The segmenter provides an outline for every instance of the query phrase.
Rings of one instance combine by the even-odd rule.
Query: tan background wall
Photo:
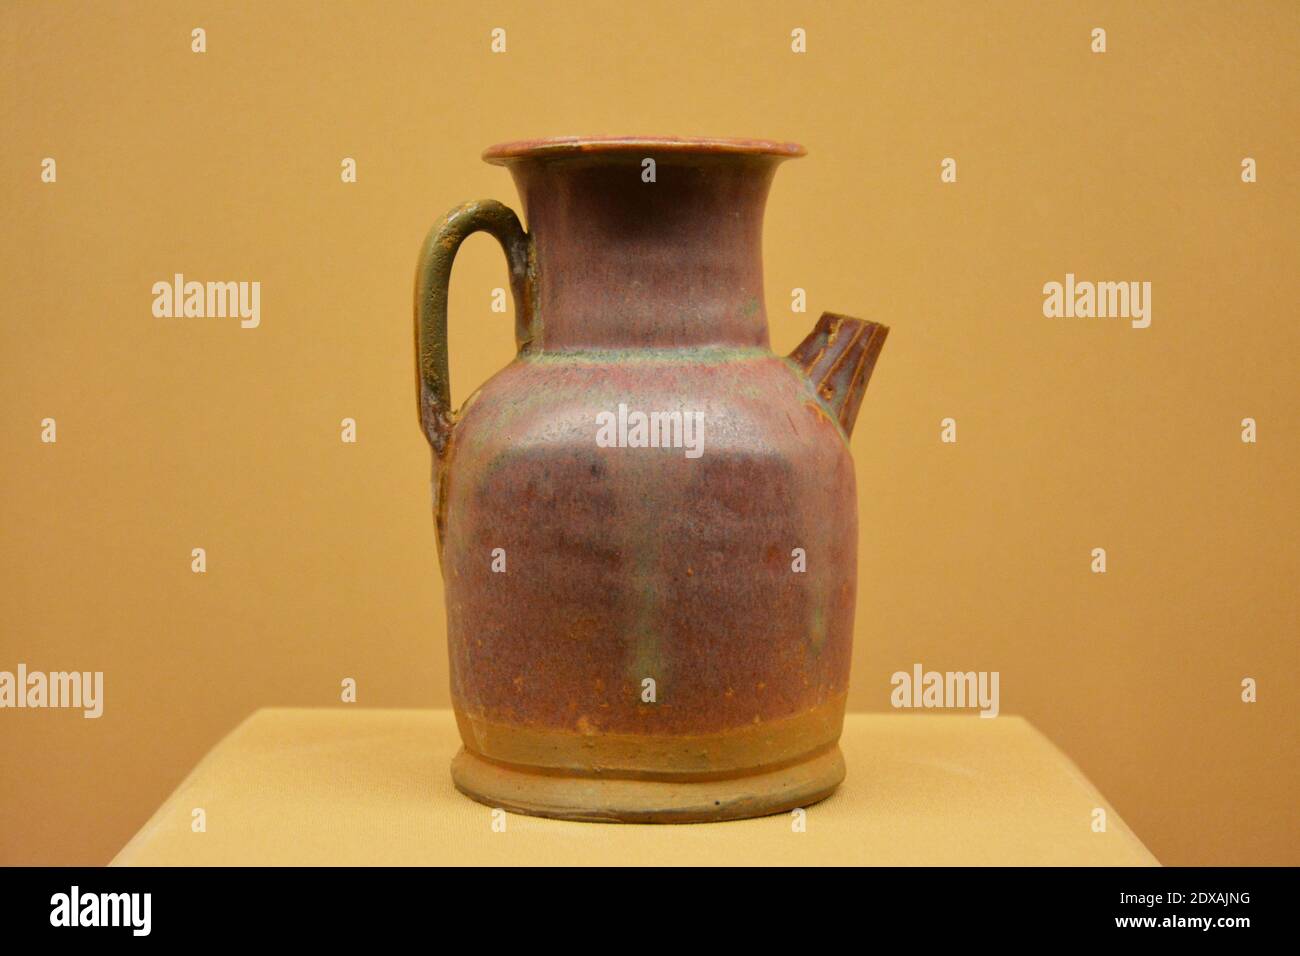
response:
[[[811,154],[778,172],[766,226],[767,301],[775,350],[791,350],[823,308],[879,319],[894,327],[853,439],[861,493],[861,577],[852,707],[887,710],[890,673],[912,667],[1000,670],[1003,712],[1027,715],[1080,764],[1164,863],[1300,863],[1296,804],[1297,350],[1300,5],[1279,3],[581,3],[7,4],[3,17],[3,321],[0,325],[0,668],[105,670],[106,715],[95,721],[67,711],[0,710],[0,863],[98,863],[108,860],[219,735],[264,704],[338,706],[340,679],[356,678],[362,707],[447,704],[442,597],[428,507],[428,452],[415,421],[409,308],[415,255],[426,228],[453,203],[486,195],[517,203],[507,173],[477,160],[491,142],[540,135],[612,133],[755,136],[802,141]],[[496,244],[480,236],[465,245],[453,285],[451,347],[456,401],[511,357],[512,316],[490,312],[490,289],[506,283]],[[233,319],[154,319],[150,286],[173,275],[262,282],[262,327],[243,331]],[[1044,318],[1041,287],[1069,271],[1083,279],[1151,281],[1153,325],[1140,331],[1119,320]],[[791,315],[790,289],[808,289],[809,314]],[[339,420],[357,418],[359,443],[340,443]],[[508,53],[489,53],[489,30],[506,27]],[[1108,549],[1109,573],[1090,573],[1091,548]],[[939,443],[939,421],[957,419],[958,444]],[[940,184],[939,162],[957,158],[958,183]],[[357,158],[359,182],[340,183],[340,160]],[[190,573],[192,547],[207,548],[208,573]],[[1090,30],[1108,30],[1108,53],[1090,53]],[[1258,444],[1240,442],[1244,416],[1258,419]],[[208,53],[190,53],[190,30],[207,29]],[[39,442],[44,417],[57,418],[58,444]],[[792,28],[807,29],[808,53],[790,52]],[[1258,703],[1239,700],[1245,676],[1259,681]],[[1258,160],[1258,183],[1240,181],[1244,156]],[[39,181],[45,156],[57,159],[57,184]]]

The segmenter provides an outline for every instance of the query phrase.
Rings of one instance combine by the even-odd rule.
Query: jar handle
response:
[[[450,406],[447,330],[450,272],[457,252],[465,237],[482,230],[496,237],[506,255],[516,312],[516,343],[519,351],[526,349],[532,339],[535,310],[535,260],[532,238],[524,231],[516,214],[504,204],[493,200],[477,200],[457,206],[429,231],[420,255],[415,286],[415,344],[417,363],[417,398],[421,426],[436,455],[444,455],[456,418]]]

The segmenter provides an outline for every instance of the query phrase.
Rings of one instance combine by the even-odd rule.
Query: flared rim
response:
[[[647,152],[660,153],[688,153],[710,155],[745,155],[793,158],[804,156],[807,150],[797,143],[741,138],[650,137],[610,136],[606,137],[557,137],[509,142],[490,146],[481,156],[488,163],[502,165],[515,160],[609,153]]]

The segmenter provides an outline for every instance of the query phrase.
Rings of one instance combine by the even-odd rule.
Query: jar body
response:
[[[857,548],[855,480],[844,432],[797,367],[764,348],[581,350],[523,355],[482,387],[463,407],[442,467],[438,496],[453,702],[466,751],[452,768],[461,789],[496,806],[581,819],[662,820],[712,819],[779,811],[826,795],[844,775],[838,748],[851,655]],[[654,432],[643,446],[639,412]]]

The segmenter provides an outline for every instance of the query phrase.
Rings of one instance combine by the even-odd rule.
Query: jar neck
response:
[[[762,276],[761,239],[764,205],[777,160],[766,156],[718,156],[683,153],[641,156],[629,153],[580,157],[524,159],[510,164],[535,244],[538,312],[533,347],[548,350],[572,348],[664,348],[709,345],[768,347]]]

